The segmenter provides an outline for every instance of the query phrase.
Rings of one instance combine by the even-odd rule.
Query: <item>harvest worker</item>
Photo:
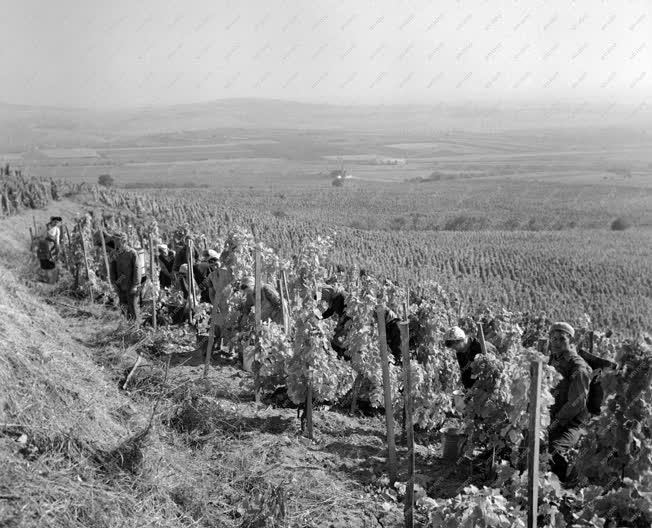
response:
[[[49,221],[46,225],[46,235],[52,239],[58,248],[60,246],[61,230],[62,217],[56,216],[52,216]]]
[[[182,264],[187,263],[187,253],[190,241],[192,240],[192,235],[187,227],[179,227],[175,233],[175,237],[176,253],[173,268],[173,273],[178,273]],[[199,260],[199,253],[196,246],[193,245],[193,261],[196,262]]]
[[[401,337],[399,325],[400,319],[396,313],[392,310],[387,308],[385,310],[385,326],[387,346],[394,358],[396,365],[402,365]]]
[[[159,281],[161,288],[169,288],[172,284],[172,270],[174,262],[174,258],[171,254],[167,244],[159,244],[157,248],[158,250],[158,258],[160,271],[159,272]]]
[[[40,266],[45,278],[45,283],[54,284],[58,281],[58,270],[56,267],[55,259],[58,253],[58,247],[55,242],[49,235],[39,240],[37,248],[37,256],[40,262]]]
[[[476,381],[472,374],[472,363],[477,355],[482,353],[482,347],[480,342],[476,337],[469,338],[462,329],[457,326],[453,326],[446,333],[444,337],[444,343],[446,347],[455,351],[457,359],[461,372],[461,380],[464,387],[468,389],[472,387]],[[496,355],[496,349],[490,342],[485,342],[486,351]]]
[[[586,362],[580,356],[571,342],[575,334],[573,327],[569,324],[564,322],[558,322],[551,325],[549,333],[550,345],[550,364],[562,375],[562,379],[552,392],[556,400],[550,410],[549,445],[549,451],[551,455],[551,469],[565,485],[572,486],[579,480],[575,467],[569,468],[572,462],[570,452],[578,442],[584,432],[582,428],[589,417],[587,402],[592,374],[592,370]]]
[[[261,284],[261,321],[266,321],[270,320],[279,324],[283,322],[283,317],[280,296],[272,286],[268,284]],[[244,292],[245,296],[245,301],[242,314],[240,320],[241,324],[243,317],[247,316],[255,304],[255,281],[254,277],[248,276],[243,279],[240,284],[240,290]]]
[[[121,309],[128,319],[133,320],[138,324],[140,319],[139,306],[139,290],[141,283],[141,270],[138,261],[138,255],[135,249],[128,245],[128,239],[126,233],[117,233],[112,237],[115,244],[115,251],[112,252],[112,258],[110,264],[110,279],[118,294]]]
[[[218,267],[219,263],[219,254],[214,249],[210,249],[204,252],[204,259],[193,266],[194,275],[200,294],[200,302],[206,303],[210,303],[212,295],[210,295],[211,283],[209,276],[212,271]]]
[[[331,346],[340,359],[345,358],[345,351],[344,342],[346,335],[346,323],[351,319],[346,313],[346,291],[334,288],[333,286],[324,286],[321,292],[321,298],[328,303],[328,308],[322,314],[322,319],[327,319],[335,315],[339,318],[331,341]]]

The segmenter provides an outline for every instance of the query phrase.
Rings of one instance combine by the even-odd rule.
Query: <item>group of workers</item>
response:
[[[575,331],[567,322],[553,323],[549,330],[549,362],[563,377],[554,390],[555,401],[550,410],[549,447],[552,471],[567,485],[574,485],[579,478],[572,464],[572,452],[582,436],[583,429],[591,414],[587,409],[591,384],[595,372],[585,359],[586,353],[577,350],[573,342]],[[212,248],[201,252],[193,246],[193,261],[192,274],[188,270],[187,257],[190,237],[187,232],[177,232],[174,250],[163,244],[158,244],[159,281],[162,288],[179,287],[187,301],[191,293],[191,279],[199,302],[218,303],[222,313],[220,320],[224,324],[226,307],[224,296],[230,294],[233,277],[226,268],[220,266],[220,254]],[[136,250],[129,245],[127,234],[118,233],[107,236],[107,247],[110,251],[110,282],[114,286],[122,310],[126,317],[136,322],[140,321],[140,295],[145,275]],[[482,344],[476,337],[468,336],[461,328],[454,326],[447,331],[444,337],[444,346],[455,353],[461,374],[461,384],[469,391],[476,381],[471,367],[476,357],[484,351],[496,355],[496,348],[488,341]],[[321,290],[321,299],[328,305],[320,315],[325,320],[336,316],[337,321],[330,344],[340,359],[349,359],[346,352],[347,324],[351,319],[346,310],[346,291],[328,283]],[[46,234],[39,245],[39,259],[49,281],[56,282],[56,257],[59,252],[61,217],[52,217],[47,225]],[[283,307],[278,293],[270,284],[261,284],[261,320],[283,323]],[[386,310],[385,325],[388,348],[397,364],[401,365],[399,318],[392,310]],[[245,277],[238,283],[245,299],[239,323],[249,314],[255,303],[255,281],[253,277]],[[615,367],[606,361],[601,367]],[[187,302],[183,310],[190,309]]]
[[[573,453],[584,432],[584,428],[590,417],[589,408],[598,407],[591,412],[599,412],[601,402],[590,401],[593,396],[591,392],[592,382],[602,369],[617,367],[613,363],[596,357],[582,350],[578,350],[574,344],[575,329],[567,322],[558,322],[551,325],[548,337],[549,364],[561,374],[562,378],[553,391],[555,401],[550,410],[550,426],[548,432],[548,447],[551,458],[551,469],[565,485],[570,486],[577,484],[579,477],[573,465]],[[478,355],[485,352],[496,356],[497,348],[487,340],[482,344],[477,337],[469,336],[458,326],[453,326],[444,334],[444,346],[455,353],[461,374],[460,381],[465,390],[471,390],[476,381],[472,369],[473,362]],[[327,285],[322,291],[322,297],[328,304],[328,309],[322,314],[323,318],[337,316],[337,323],[330,345],[341,358],[345,358],[346,323],[351,319],[346,312],[346,292]],[[396,364],[401,365],[399,318],[390,310],[386,310],[386,331],[388,348],[394,357]]]

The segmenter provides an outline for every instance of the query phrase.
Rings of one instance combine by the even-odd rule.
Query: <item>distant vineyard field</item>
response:
[[[275,207],[278,201],[288,200],[296,204],[299,200],[270,194],[239,192],[206,193],[200,192],[126,194],[119,192],[104,191],[93,196],[97,203],[130,210],[135,216],[155,218],[165,232],[179,224],[188,223],[192,229],[218,239],[234,224],[252,226],[259,239],[285,257],[298,256],[305,245],[320,235],[332,234],[334,241],[330,264],[364,268],[377,275],[397,279],[417,293],[424,283],[436,281],[459,298],[463,310],[471,311],[489,305],[523,311],[544,311],[554,318],[577,320],[587,314],[598,327],[609,327],[628,335],[647,328],[652,318],[652,231],[643,229],[620,232],[603,230],[525,231],[404,231],[358,230],[337,224],[337,214],[348,215],[346,199],[335,209],[333,194],[314,196],[303,203],[306,214],[287,214]],[[333,208],[331,221],[324,217],[324,202]],[[369,203],[373,213],[373,201],[378,195],[369,194]],[[312,207],[314,212],[312,216],[306,212]]]

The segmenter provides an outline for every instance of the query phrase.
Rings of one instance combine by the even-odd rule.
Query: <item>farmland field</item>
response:
[[[95,129],[85,144],[66,147],[49,144],[12,154],[6,161],[34,175],[95,183],[100,174],[111,174],[120,188],[136,189],[153,200],[175,200],[181,213],[159,218],[165,224],[188,221],[199,231],[204,229],[201,210],[215,216],[229,210],[236,221],[261,224],[260,233],[267,243],[288,254],[297,252],[306,241],[321,233],[336,233],[333,262],[360,266],[416,286],[423,281],[439,281],[472,306],[503,303],[520,310],[546,310],[558,317],[576,318],[587,312],[600,325],[609,325],[631,334],[652,317],[652,140],[644,127],[594,127],[478,130],[473,127],[403,131],[397,120],[393,125],[372,129],[323,127],[209,128],[172,131],[154,127],[147,133],[106,132],[101,142]],[[343,168],[349,177],[334,188],[332,172]],[[627,232],[610,230],[615,219],[623,219]]]

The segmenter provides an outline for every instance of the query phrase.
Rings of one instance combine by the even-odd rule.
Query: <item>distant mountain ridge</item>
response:
[[[630,110],[628,115],[616,106],[606,108],[602,105],[588,104],[573,107],[561,104],[540,105],[460,104],[416,104],[360,105],[303,102],[275,99],[229,98],[204,102],[110,110],[25,105],[0,102],[0,118],[6,127],[0,134],[0,153],[35,146],[97,146],[118,138],[176,132],[218,129],[291,130],[348,130],[371,134],[391,132],[408,135],[456,130],[480,131],[558,128],[597,126],[603,127],[619,123],[637,126],[652,122],[651,110],[647,107]]]

